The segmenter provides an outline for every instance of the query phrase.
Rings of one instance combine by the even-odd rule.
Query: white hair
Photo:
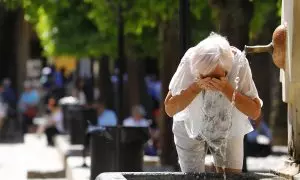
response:
[[[232,66],[233,54],[231,50],[231,46],[226,38],[220,35],[215,33],[211,33],[208,37],[195,46],[189,49],[186,54],[188,57],[189,62],[190,60],[190,65],[191,73],[192,73],[194,77],[198,77],[200,74],[205,75],[209,74],[210,73],[215,69],[218,64],[226,71],[228,72],[230,71]]]
[[[141,105],[136,105],[132,107],[132,113],[134,114],[138,114],[142,116],[145,116],[146,114],[146,112],[143,106]]]

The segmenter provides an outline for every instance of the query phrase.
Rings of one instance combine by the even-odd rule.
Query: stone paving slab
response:
[[[69,138],[70,139],[69,135],[59,135],[54,138],[55,146],[58,150],[61,155],[66,156],[80,156],[82,155],[83,145],[72,145],[71,146]]]
[[[65,177],[65,173],[63,165],[63,163],[60,158],[59,154],[55,148],[53,147],[48,147],[46,141],[45,136],[40,136],[33,134],[29,134],[25,136],[25,149],[26,155],[28,158],[28,164],[26,165],[27,173],[28,178],[61,178]]]
[[[0,179],[7,180],[26,180],[27,178],[27,172],[26,168],[27,160],[24,154],[24,145],[22,144],[0,144]]]
[[[82,156],[83,145],[71,145],[69,139],[69,135],[57,135],[54,140],[55,146],[59,154],[60,158],[63,163],[64,170],[65,169],[67,169],[67,158],[73,156]]]
[[[88,157],[86,158],[86,162],[88,166],[89,167],[82,167],[83,161],[84,160],[80,157],[68,157],[67,160],[66,176],[67,180],[89,180],[90,178],[90,157]]]
[[[0,180],[25,180],[28,178],[37,178],[41,179],[50,178],[60,178],[65,177],[65,174],[62,163],[55,148],[50,148],[46,146],[46,140],[44,136],[39,137],[39,136],[31,134],[27,134],[24,139],[25,144],[0,144]]]

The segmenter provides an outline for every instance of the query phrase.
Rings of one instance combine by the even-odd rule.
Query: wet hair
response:
[[[191,73],[196,77],[200,75],[198,74],[206,75],[210,73],[215,69],[217,65],[220,65],[225,71],[230,72],[232,65],[233,55],[230,44],[226,38],[216,33],[212,32],[207,38],[203,40],[195,46],[189,49],[186,53],[184,57],[184,58],[188,59],[190,65]]]

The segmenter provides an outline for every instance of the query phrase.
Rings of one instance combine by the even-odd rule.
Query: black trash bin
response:
[[[132,127],[100,127],[90,132],[90,137],[91,167],[91,174],[90,179],[93,180],[101,173],[106,172],[137,172],[142,171],[143,165],[143,146],[145,142],[150,138],[148,128]]]
[[[65,133],[68,133],[69,132],[69,128],[68,124],[69,126],[70,116],[69,107],[71,105],[66,104],[62,104],[64,105],[61,105],[63,116],[63,128]]]
[[[87,125],[87,123],[84,118],[84,113],[83,115],[84,108],[80,105],[73,105],[68,107],[68,110],[70,114],[70,119],[68,123],[70,136],[70,142],[72,145],[77,144],[84,144],[86,131]]]
[[[143,163],[144,149],[144,145],[150,137],[148,128],[134,127],[124,127],[120,128],[120,150],[119,159],[120,157],[119,164],[119,171],[124,172],[139,172],[143,171]]]
[[[59,100],[59,104],[61,107],[63,115],[63,121],[62,126],[63,124],[64,133],[69,134],[69,124],[71,120],[71,115],[70,108],[75,105],[75,106],[79,104],[78,100],[76,98],[72,97],[64,97]]]
[[[103,128],[104,127],[99,127],[99,128],[92,130],[94,131],[89,132],[90,136],[90,143],[91,165],[91,174],[90,179],[93,180],[96,178],[99,173],[104,172],[116,172],[116,142],[117,128],[113,127],[109,127]]]

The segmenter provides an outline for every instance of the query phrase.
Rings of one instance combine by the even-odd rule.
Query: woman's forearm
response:
[[[166,98],[164,103],[165,105],[165,110],[168,116],[172,117],[173,116],[177,113],[181,111],[187,107],[200,92],[201,90],[198,88],[196,83],[193,83],[190,87],[185,90],[182,91],[180,95],[172,96],[170,91],[168,94]]]
[[[237,92],[235,96],[235,107],[240,111],[252,119],[255,120],[259,118],[261,111],[261,106],[260,102],[257,98],[253,99],[240,93],[241,92]],[[224,93],[229,100],[232,100],[232,98],[234,91],[233,89],[228,89],[228,90],[224,92]]]

